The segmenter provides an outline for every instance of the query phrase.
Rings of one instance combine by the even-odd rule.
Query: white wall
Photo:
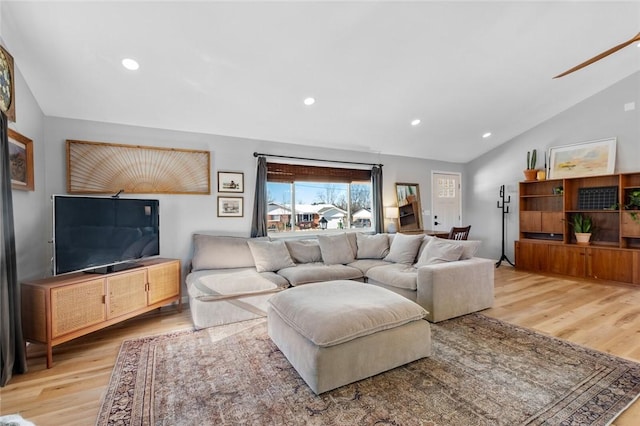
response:
[[[14,65],[16,109],[16,123],[9,123],[9,127],[33,141],[34,159],[34,171],[35,191],[12,190],[12,195],[14,211],[14,226],[16,238],[17,264],[19,279],[43,277],[49,269],[49,263],[48,236],[46,232],[46,223],[50,218],[44,215],[48,202],[44,181],[45,169],[44,116],[25,81],[16,62]]]
[[[498,259],[500,254],[501,216],[496,204],[500,185],[505,184],[512,199],[508,223],[507,255],[513,260],[513,242],[517,237],[517,183],[521,180],[527,151],[535,148],[542,152],[552,146],[618,136],[616,171],[636,171],[640,169],[640,73],[635,74],[475,160],[465,165],[364,152],[345,151],[239,138],[155,129],[44,116],[18,69],[16,73],[17,122],[9,127],[34,140],[35,192],[13,191],[19,279],[47,276],[50,272],[51,194],[66,193],[65,139],[72,139],[167,147],[176,147],[211,151],[212,195],[136,195],[157,198],[161,201],[161,252],[163,256],[181,259],[186,270],[191,253],[191,236],[193,232],[205,230],[249,235],[255,178],[255,160],[253,152],[306,157],[328,160],[344,160],[384,164],[384,205],[393,205],[395,198],[395,182],[414,182],[419,184],[423,210],[431,210],[431,174],[432,170],[461,172],[463,179],[463,223],[472,224],[472,238],[483,240],[480,256]],[[216,174],[218,170],[243,172],[245,176],[245,216],[241,218],[218,218],[216,211]],[[636,110],[623,112],[623,104],[636,101]],[[423,217],[425,229],[431,225],[431,217]]]
[[[383,164],[384,205],[395,205],[395,182],[414,182],[420,184],[423,209],[430,209],[430,170],[462,171],[462,166],[458,164],[368,153],[311,147],[248,139],[194,133],[180,132],[79,120],[48,117],[45,119],[46,149],[44,156],[47,164],[45,178],[47,195],[66,193],[66,160],[65,141],[69,139],[162,147],[176,147],[188,149],[207,150],[211,152],[212,195],[129,195],[133,197],[156,198],[160,200],[161,256],[182,259],[185,271],[191,255],[191,235],[198,231],[211,231],[250,235],[255,182],[255,163],[254,152],[329,160],[351,161]],[[217,171],[243,172],[245,177],[244,218],[217,218]],[[40,213],[39,220],[46,223],[47,229],[40,241],[45,241],[51,235],[50,205]]]
[[[640,170],[640,71],[632,75],[522,134],[473,161],[465,165],[466,206],[467,222],[472,224],[473,237],[484,241],[480,252],[480,256],[497,259],[501,255],[501,210],[496,207],[500,185],[506,185],[507,195],[511,196],[510,213],[507,217],[507,242],[505,247],[510,260],[514,262],[514,241],[518,239],[518,182],[523,180],[523,170],[526,164],[526,153],[534,148],[538,150],[538,167],[543,165],[543,154],[550,147],[601,139],[614,136],[618,139],[615,172],[634,172]],[[624,105],[634,101],[636,105],[635,110],[624,112]]]

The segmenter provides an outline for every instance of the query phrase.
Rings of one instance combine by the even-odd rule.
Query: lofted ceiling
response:
[[[45,115],[124,124],[466,163],[640,69],[640,48],[633,45],[573,74],[554,80],[554,76],[637,34],[640,30],[640,2],[589,1],[543,2],[323,1],[249,1],[103,1],[81,2],[0,0],[0,35]],[[127,56],[139,61],[139,71],[124,70],[120,61]],[[315,97],[315,105],[304,106],[304,98]],[[414,119],[422,120],[416,127],[409,124]]]

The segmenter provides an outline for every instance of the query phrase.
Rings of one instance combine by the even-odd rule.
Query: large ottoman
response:
[[[271,297],[267,311],[268,331],[270,337],[313,391],[318,394],[377,374],[427,356],[431,354],[430,326],[424,318],[426,311],[419,305],[386,289],[346,280],[339,280],[310,284],[288,289]]]

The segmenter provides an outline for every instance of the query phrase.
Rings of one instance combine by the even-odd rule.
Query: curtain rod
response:
[[[323,160],[311,158],[290,156],[279,155],[275,155],[255,152],[253,154],[254,157],[264,156],[267,157],[273,157],[291,159],[311,161],[324,162],[332,163],[351,164],[359,165],[378,166],[382,168],[383,164],[368,163],[360,162],[356,162],[336,160]]]

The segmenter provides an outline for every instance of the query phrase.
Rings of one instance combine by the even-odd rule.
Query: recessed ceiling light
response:
[[[487,132],[483,134],[482,137],[482,138],[486,138],[485,139],[490,137],[492,134],[491,132]]]
[[[126,58],[122,60],[122,64],[126,69],[131,70],[135,70],[139,69],[139,65],[137,61],[133,59],[129,58]]]
[[[304,99],[304,103],[306,106],[310,106],[314,104],[316,100],[312,97],[309,97]]]
[[[416,126],[420,124],[421,122],[421,120],[419,119],[415,119],[411,121],[411,125],[414,126]]]

